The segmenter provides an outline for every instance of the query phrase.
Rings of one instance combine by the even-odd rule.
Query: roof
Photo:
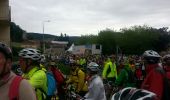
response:
[[[56,44],[60,44],[67,45],[69,43],[66,41],[51,41],[51,43]]]

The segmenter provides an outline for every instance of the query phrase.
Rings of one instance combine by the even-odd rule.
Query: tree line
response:
[[[101,44],[102,46],[102,53],[105,54],[112,54],[116,52],[116,47],[119,47],[119,50],[125,54],[140,54],[144,52],[146,50],[150,49],[158,51],[158,52],[166,50],[170,45],[170,32],[167,27],[157,28],[150,27],[145,25],[141,26],[133,26],[129,28],[123,28],[118,31],[112,29],[108,29],[102,30],[97,34],[99,35],[83,35],[80,37],[75,37],[69,36],[66,34],[62,34],[61,32],[60,36],[56,36],[47,34],[44,36],[46,40],[66,41],[68,41],[70,46],[73,42],[74,43],[77,45],[97,44]],[[28,33],[13,22],[11,22],[10,31],[11,29],[11,38],[12,42],[22,42],[23,40],[23,34],[27,34],[26,36],[28,40],[37,40],[42,41],[42,34],[40,34]]]
[[[168,49],[170,42],[170,32],[167,27],[159,28],[155,28],[144,25],[142,26],[133,26],[129,28],[123,28],[119,30],[121,31],[117,31],[110,29],[106,29],[99,32],[98,35],[83,35],[74,43],[77,44],[81,45],[84,44],[101,44],[102,46],[102,50],[103,54],[111,54],[116,53],[116,47],[119,47],[119,51],[120,49],[123,54],[142,54],[145,50],[149,50],[150,49],[158,51],[158,52],[163,51]]]

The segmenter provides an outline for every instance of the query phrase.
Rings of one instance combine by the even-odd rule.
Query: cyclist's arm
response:
[[[22,80],[20,84],[19,91],[19,100],[36,100],[36,97],[34,89],[32,87],[28,82],[29,81],[23,80]]]

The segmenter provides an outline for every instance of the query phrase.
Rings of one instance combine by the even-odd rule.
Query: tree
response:
[[[155,45],[157,40],[159,36],[158,33],[153,30],[154,29],[150,27],[143,25],[145,26],[134,26],[128,29],[127,28],[121,29],[122,34],[122,38],[119,41],[120,45],[124,52],[124,53],[129,54],[140,54],[144,52],[145,50],[152,49],[154,50],[155,49],[154,46]]]
[[[96,44],[97,42],[97,38],[99,38],[95,35],[82,35],[76,42],[76,44],[82,45],[87,44]]]
[[[170,42],[170,32],[168,32],[168,27],[162,27],[164,28],[154,29],[159,33],[159,37],[157,41],[157,44],[154,45],[155,49],[158,51],[166,50],[168,46],[168,45]]]
[[[102,45],[102,50],[103,54],[111,54],[115,53],[116,47],[116,36],[117,32],[114,31],[109,29],[105,29],[107,30],[100,31],[98,34],[98,43]]]
[[[10,25],[10,36],[12,41],[15,42],[22,42],[23,40],[23,33],[24,33],[26,32],[13,22],[11,22]]]
[[[62,32],[59,37],[54,40],[61,41],[69,41],[69,36],[66,35],[68,34],[64,34],[63,36]]]

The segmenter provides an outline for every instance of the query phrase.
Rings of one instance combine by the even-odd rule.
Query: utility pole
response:
[[[42,22],[43,30],[43,53],[45,53],[45,43],[44,32],[45,22],[50,22],[50,20],[47,20]]]

